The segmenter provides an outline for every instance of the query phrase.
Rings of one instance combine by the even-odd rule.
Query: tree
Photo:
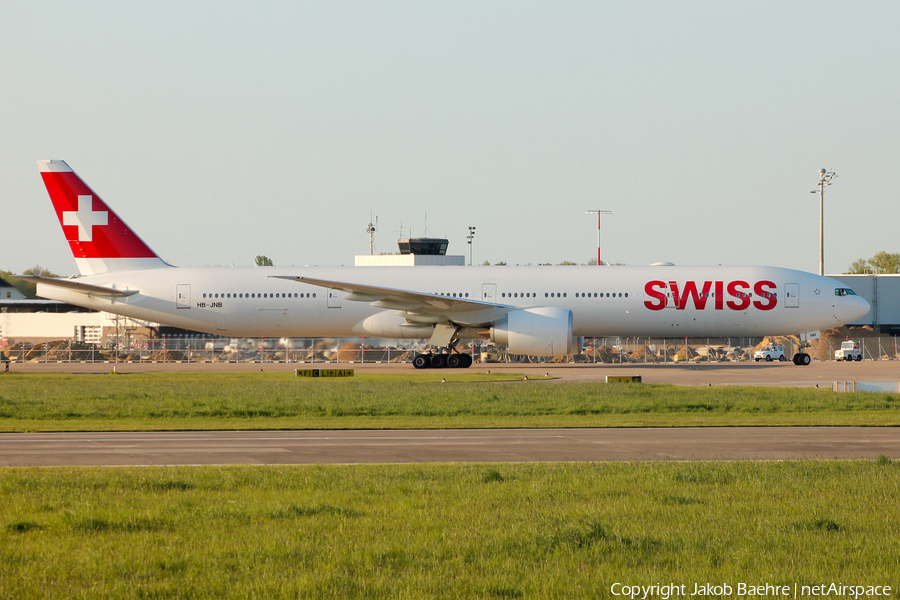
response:
[[[22,272],[22,274],[25,275],[42,276],[47,277],[58,278],[59,275],[37,264],[33,267]]]
[[[558,266],[575,266],[578,264],[577,263],[569,261],[563,261],[560,263],[558,263]]]
[[[36,284],[18,278],[8,271],[0,271],[0,278],[17,289],[28,298],[32,299],[36,298]]]
[[[273,261],[268,257],[264,255],[257,255],[255,259],[255,266],[274,266]]]
[[[847,273],[850,274],[864,274],[868,273],[889,274],[896,274],[900,273],[900,253],[889,253],[882,251],[877,253],[869,259],[860,259],[852,263]]]
[[[485,260],[482,264],[481,266],[490,266],[490,262],[487,260]]]

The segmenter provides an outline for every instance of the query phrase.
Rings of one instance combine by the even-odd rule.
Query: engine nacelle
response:
[[[413,338],[428,339],[434,333],[431,325],[409,326],[404,318],[394,311],[383,311],[368,317],[354,326],[352,330],[355,335],[390,338]]]
[[[567,356],[572,353],[572,312],[566,309],[551,307],[539,307],[512,311],[505,319],[494,324],[491,329],[491,339],[494,343],[506,346],[511,354],[559,357]]]

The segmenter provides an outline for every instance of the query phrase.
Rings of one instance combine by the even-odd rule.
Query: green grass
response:
[[[635,584],[714,582],[893,585],[896,591],[900,566],[900,528],[896,500],[900,495],[900,463],[882,460],[821,462],[655,463],[128,468],[21,468],[0,470],[0,596],[24,598],[607,598],[613,581]]]
[[[287,373],[251,373],[217,374],[179,373],[171,374],[90,375],[16,374],[0,376],[0,431],[254,429],[537,427],[701,426],[746,425],[900,425],[900,394],[838,394],[827,390],[784,388],[727,387],[712,388],[641,384],[570,383],[555,381],[523,381],[520,375],[451,374],[363,375],[350,379],[298,379]]]

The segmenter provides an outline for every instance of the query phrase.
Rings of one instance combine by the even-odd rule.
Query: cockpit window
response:
[[[846,288],[836,288],[835,291],[835,295],[838,296],[849,296],[856,295],[856,294],[852,289]]]

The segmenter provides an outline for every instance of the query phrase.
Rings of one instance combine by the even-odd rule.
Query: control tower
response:
[[[403,238],[398,240],[399,254],[365,255],[357,255],[355,259],[355,266],[465,266],[465,257],[461,255],[446,255],[449,241],[443,238],[426,238]]]

